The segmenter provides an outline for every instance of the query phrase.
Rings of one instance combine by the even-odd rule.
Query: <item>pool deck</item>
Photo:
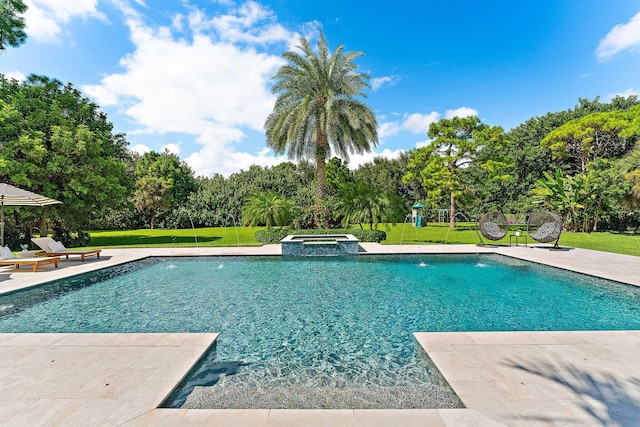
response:
[[[162,409],[157,408],[218,336],[214,334],[0,334],[0,426],[47,425],[208,426],[439,426],[638,425],[640,418],[640,331],[507,332],[429,333],[416,331],[415,336],[464,403],[467,409],[425,410],[234,410]],[[547,248],[515,247],[480,247],[472,245],[441,245],[401,246],[360,243],[361,254],[408,253],[497,253],[640,286],[640,258],[587,250],[552,251]],[[61,260],[59,268],[44,266],[35,273],[24,269],[0,268],[0,294],[41,283],[150,256],[223,255],[280,255],[280,245],[266,245],[261,247],[117,249],[103,250],[100,260]]]

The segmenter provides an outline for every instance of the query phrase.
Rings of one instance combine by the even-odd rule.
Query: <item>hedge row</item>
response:
[[[375,230],[351,229],[277,229],[265,230],[256,230],[255,237],[256,241],[266,244],[277,244],[288,235],[296,234],[311,235],[338,234],[352,234],[361,242],[380,242],[387,239],[385,231]]]

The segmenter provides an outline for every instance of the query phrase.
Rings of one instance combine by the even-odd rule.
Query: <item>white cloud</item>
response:
[[[142,155],[151,151],[151,149],[147,146],[143,144],[138,144],[129,148],[129,150],[140,155]]]
[[[637,91],[631,88],[630,88],[622,92],[608,94],[606,98],[608,102],[609,101],[618,96],[620,97],[627,98],[630,96],[640,96],[640,92]]]
[[[246,170],[252,165],[273,166],[288,160],[286,157],[277,157],[272,155],[271,151],[267,149],[263,149],[256,153],[250,153],[237,151],[234,147],[222,144],[205,144],[200,151],[192,154],[184,160],[195,171],[197,176],[211,176],[216,173],[218,173],[226,177],[242,169]]]
[[[374,158],[383,157],[389,159],[394,159],[399,158],[402,153],[407,152],[401,149],[397,150],[384,149],[382,152],[373,152],[361,154],[349,155],[349,163],[348,165],[349,169],[354,170],[360,166],[364,164],[373,162]]]
[[[103,106],[109,106],[118,104],[118,98],[117,94],[107,88],[107,87],[99,85],[86,85],[82,87],[84,91],[88,95],[92,97],[96,100]]]
[[[407,131],[414,134],[424,134],[428,133],[429,127],[432,123],[436,122],[440,116],[440,113],[434,111],[428,114],[415,113],[409,114],[405,114],[402,121],[385,122],[380,124],[378,132],[380,138],[383,138],[395,135],[403,131]]]
[[[446,119],[450,119],[454,117],[458,117],[463,118],[465,117],[476,116],[478,115],[478,111],[472,108],[466,107],[463,106],[454,110],[447,110],[445,114]]]
[[[394,135],[400,132],[402,130],[401,129],[400,125],[396,122],[385,122],[380,125],[378,130],[378,134],[379,138],[385,138],[385,137]]]
[[[245,43],[261,45],[285,42],[287,46],[293,47],[299,41],[299,35],[286,29],[275,21],[275,15],[267,8],[253,1],[247,1],[227,14],[218,16],[208,19],[202,10],[194,9],[189,16],[189,24],[194,31],[203,32],[210,30],[214,30],[219,40],[232,44]]]
[[[393,121],[381,123],[378,130],[379,137],[384,138],[393,136],[401,132],[406,131],[416,135],[427,135],[431,124],[436,122],[443,116],[435,110],[430,113],[426,114],[419,113],[405,114],[401,121]],[[478,111],[472,108],[464,107],[445,111],[444,117],[448,119],[455,117],[459,117],[478,116]],[[432,141],[429,138],[424,141],[419,141],[415,143],[416,149],[427,145]]]
[[[106,16],[97,9],[98,0],[24,0],[28,8],[24,16],[25,20],[26,31],[29,37],[39,42],[48,43],[54,43],[59,42],[59,37],[64,31],[64,25],[68,23],[75,18],[79,18],[83,19],[92,18],[106,20]]]
[[[421,148],[429,145],[432,141],[431,139],[426,139],[428,140],[416,142],[415,145],[416,148]]]
[[[166,27],[153,28],[145,24],[143,17],[128,4],[123,2],[118,5],[124,14],[135,50],[121,59],[122,72],[105,76],[98,85],[86,85],[82,89],[102,106],[116,106],[119,112],[132,120],[136,127],[128,134],[162,134],[171,133],[191,135],[200,146],[198,152],[188,155],[185,160],[198,175],[210,175],[217,172],[227,175],[251,164],[270,165],[284,161],[266,152],[253,154],[240,152],[236,145],[244,141],[249,131],[262,132],[264,121],[272,109],[275,98],[270,92],[271,78],[283,63],[280,54],[295,40],[299,40],[299,34],[286,30],[276,23],[272,12],[253,2],[246,3],[228,14],[210,18],[201,10],[192,7],[186,19],[172,18]],[[189,27],[193,34],[192,41],[172,35],[172,29],[180,26]],[[278,54],[271,54],[265,45],[277,44],[274,49]]]
[[[18,81],[19,82],[23,82],[26,80],[26,76],[22,73],[19,71],[11,71],[13,72],[8,72],[4,73],[4,77],[8,80],[9,80],[13,79]]]
[[[402,128],[410,131],[415,134],[428,133],[429,127],[431,124],[436,122],[440,116],[439,112],[434,111],[428,114],[413,113],[407,117],[402,124]]]
[[[180,154],[180,144],[178,143],[179,144],[169,143],[171,144],[166,144],[162,146],[162,152],[167,151],[173,154],[178,155]]]
[[[139,41],[136,51],[121,61],[126,70],[120,74],[113,74],[103,78],[100,85],[84,86],[83,90],[103,105],[117,105],[142,126],[142,132],[155,133],[173,132],[199,135],[208,130],[230,127],[246,126],[257,130],[262,129],[265,118],[271,110],[274,100],[267,87],[267,83],[281,62],[278,57],[237,48],[232,45],[216,43],[206,36],[196,36],[192,44],[174,40],[160,33],[146,35],[140,33],[134,36]]]
[[[628,23],[615,25],[603,39],[601,39],[596,51],[596,56],[599,61],[606,61],[620,52],[626,50],[636,50],[640,49],[640,12],[630,19]]]
[[[176,29],[178,31],[182,31],[184,28],[184,15],[180,14],[176,14],[172,19],[172,27]]]
[[[404,114],[402,121],[385,122],[380,125],[378,133],[380,138],[392,136],[403,131],[407,131],[414,134],[428,134],[429,126],[438,120],[441,114],[435,111],[432,112],[427,114],[418,113]]]
[[[395,76],[386,76],[382,77],[374,78],[371,79],[371,87],[373,91],[377,91],[379,89],[383,86],[391,86],[395,84],[399,79],[399,77],[394,75]]]

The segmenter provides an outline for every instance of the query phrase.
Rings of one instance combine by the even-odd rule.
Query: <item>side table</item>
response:
[[[509,237],[509,246],[512,246],[512,242],[514,238],[515,240],[515,246],[519,246],[518,241],[519,243],[519,239],[524,239],[525,241],[525,247],[528,247],[528,236],[524,234],[517,235],[515,234],[510,234]]]

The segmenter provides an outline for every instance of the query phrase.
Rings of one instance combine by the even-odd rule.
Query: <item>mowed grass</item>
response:
[[[213,227],[211,228],[181,229],[151,229],[119,231],[91,231],[91,247],[112,248],[157,247],[218,247],[241,246],[258,246],[262,244],[254,240],[255,232],[264,227]],[[447,223],[429,223],[426,227],[416,228],[409,224],[398,224],[379,227],[387,232],[387,238],[382,244],[426,245],[431,244],[478,244],[480,240],[476,232],[474,223],[458,223],[456,229],[450,230]],[[596,233],[579,233],[563,232],[560,239],[560,246],[590,249],[631,255],[640,256],[640,234],[600,232]],[[496,242],[487,242],[503,245],[509,245],[509,237]],[[538,243],[528,239],[529,245],[537,245]],[[519,243],[524,244],[524,237],[520,237]],[[521,231],[527,227],[520,226]]]
[[[480,240],[476,231],[474,223],[458,223],[456,229],[450,230],[447,223],[430,223],[425,227],[417,229],[410,224],[404,224],[391,225],[387,231],[387,239],[383,244],[439,244],[478,244]],[[562,232],[559,243],[563,247],[571,247],[640,256],[640,234],[606,232],[584,233]],[[509,245],[509,236],[497,242],[484,241],[487,243],[503,245]],[[528,238],[529,245],[538,245],[540,244]],[[520,226],[521,234],[525,235],[526,226]],[[518,244],[524,244],[524,237],[520,237]],[[515,234],[515,226],[510,234]],[[512,238],[511,242],[515,244],[515,238]]]
[[[157,247],[218,247],[241,246],[258,246],[262,244],[254,240],[255,232],[262,227],[216,227],[214,228],[179,229],[150,229],[107,231],[90,231],[91,239],[90,246],[106,248]]]

